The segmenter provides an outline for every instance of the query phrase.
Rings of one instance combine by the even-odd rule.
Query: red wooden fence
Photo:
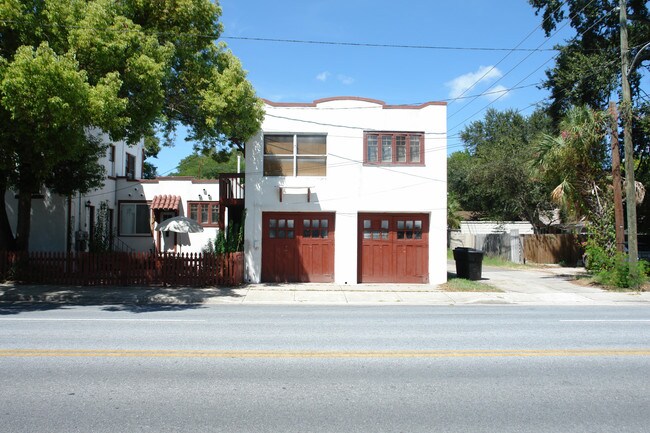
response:
[[[9,279],[24,283],[78,285],[123,286],[171,285],[176,286],[229,286],[238,285],[243,282],[243,252],[220,254],[184,253],[179,254],[169,253],[156,254],[148,253],[44,253],[40,252],[24,253],[4,252],[0,251],[0,280]]]

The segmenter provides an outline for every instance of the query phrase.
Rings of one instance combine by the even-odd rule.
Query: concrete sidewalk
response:
[[[582,305],[650,305],[650,292],[609,292],[593,287],[580,286],[569,281],[578,270],[563,268],[520,269],[484,268],[481,282],[499,288],[503,292],[445,292],[435,285],[379,284],[341,285],[333,284],[254,284],[233,288],[147,287],[83,287],[0,284],[0,304],[27,303],[50,303],[84,305],[131,304],[153,304],[176,305],[203,304],[266,304],[321,305],[325,304],[374,305]],[[453,262],[449,263],[450,272],[454,271]]]

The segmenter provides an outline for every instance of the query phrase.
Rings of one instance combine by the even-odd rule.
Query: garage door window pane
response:
[[[282,219],[281,218],[278,222],[278,227],[281,228],[285,228],[286,224],[286,220]]]
[[[368,229],[371,228],[371,220],[364,220],[364,221],[363,225],[364,229]]]
[[[270,229],[269,232],[269,238],[276,238],[276,230],[274,229]]]
[[[287,227],[290,228],[294,228],[294,221],[293,219],[289,219],[288,221],[287,219]]]
[[[294,231],[292,230],[288,230],[287,233],[287,238],[289,239],[293,239],[294,237]]]
[[[414,222],[414,238],[417,239],[422,239],[422,222],[421,220],[417,220],[415,221]]]
[[[269,226],[270,228],[274,228],[277,227],[277,220],[275,219],[270,219],[269,222]]]

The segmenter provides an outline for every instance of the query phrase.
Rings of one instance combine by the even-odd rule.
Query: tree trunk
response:
[[[0,250],[14,251],[16,248],[16,242],[8,218],[6,208],[5,196],[7,188],[6,178],[0,171]]]
[[[18,216],[17,227],[16,244],[17,250],[21,252],[29,250],[29,238],[31,226],[31,203],[32,193],[28,190],[19,190],[18,207]]]

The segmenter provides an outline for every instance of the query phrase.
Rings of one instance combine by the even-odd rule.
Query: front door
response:
[[[176,251],[177,237],[177,233],[169,231],[159,232],[160,250],[162,252]],[[165,220],[176,216],[176,212],[164,211],[160,213],[160,223],[164,222]]]

